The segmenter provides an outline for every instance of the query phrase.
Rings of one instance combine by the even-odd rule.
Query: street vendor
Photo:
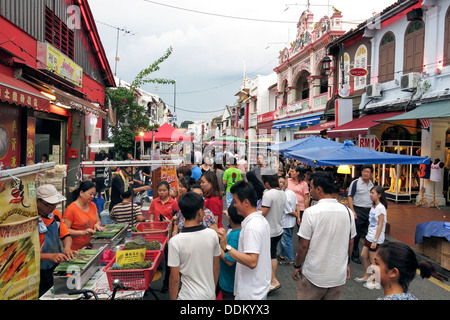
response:
[[[72,192],[72,197],[74,201],[67,207],[64,216],[64,221],[66,224],[73,239],[72,249],[77,250],[90,245],[91,235],[95,234],[98,231],[104,231],[105,229],[101,226],[101,222],[96,205],[91,201],[94,199],[96,192],[95,184],[89,180],[81,182],[80,186]]]
[[[36,191],[37,203],[37,208],[39,216],[39,220],[38,224],[41,253],[40,258],[40,280],[39,297],[47,291],[53,286],[53,271],[58,263],[72,259],[76,252],[71,250],[72,240],[67,227],[64,222],[61,214],[56,208],[57,204],[67,199],[59,193],[53,185],[47,184],[38,187]],[[60,247],[62,241],[63,248]]]

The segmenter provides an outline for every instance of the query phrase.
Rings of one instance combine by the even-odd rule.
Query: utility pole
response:
[[[99,21],[95,21],[109,27],[113,28],[117,30],[116,51],[115,62],[114,76],[117,76],[117,65],[119,60],[120,60],[118,56],[119,38],[120,33],[121,31],[124,32],[124,35],[129,34],[133,35],[137,34],[125,28],[120,28],[106,23]]]

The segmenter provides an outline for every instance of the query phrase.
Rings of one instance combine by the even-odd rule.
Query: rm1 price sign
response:
[[[359,138],[359,147],[368,148],[368,149],[377,150],[380,145],[380,141],[378,139],[375,135],[367,135],[369,136]]]

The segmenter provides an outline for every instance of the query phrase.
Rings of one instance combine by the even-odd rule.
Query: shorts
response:
[[[280,235],[275,237],[271,237],[271,245],[270,249],[271,253],[271,259],[277,259],[277,250],[278,244],[281,239],[283,234]]]
[[[371,246],[372,242],[368,241],[365,237],[364,242],[364,246],[367,247],[368,247],[369,251],[374,252],[376,252],[380,245],[380,244],[377,243],[377,245],[375,249],[372,249]]]

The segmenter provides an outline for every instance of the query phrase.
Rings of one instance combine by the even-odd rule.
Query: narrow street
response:
[[[450,207],[442,207],[441,210],[434,208],[418,207],[409,203],[396,203],[389,200],[388,213],[388,223],[390,223],[390,234],[386,237],[388,241],[401,241],[415,248],[414,239],[416,224],[432,221],[450,221]],[[450,300],[450,282],[441,282],[433,278],[427,279],[422,279],[418,274],[410,286],[410,291],[420,300]],[[351,275],[344,288],[343,295],[341,300],[375,300],[383,295],[383,290],[371,289],[364,288],[362,284],[352,280],[356,277],[361,277],[363,274],[363,265],[351,262],[350,267],[351,271]],[[277,270],[277,277],[282,285],[282,287],[268,296],[268,300],[295,300],[295,295],[297,282],[292,279],[292,274],[293,270],[292,266],[280,265]],[[168,293],[162,293],[159,291],[162,285],[162,277],[151,283],[151,287],[160,300],[170,299]],[[450,270],[445,270],[434,264],[437,269],[443,274],[450,278]],[[298,238],[294,236],[293,242],[294,252],[298,244]],[[155,298],[149,293],[144,299],[154,300]],[[430,260],[426,256],[418,255],[418,259],[425,259]]]

